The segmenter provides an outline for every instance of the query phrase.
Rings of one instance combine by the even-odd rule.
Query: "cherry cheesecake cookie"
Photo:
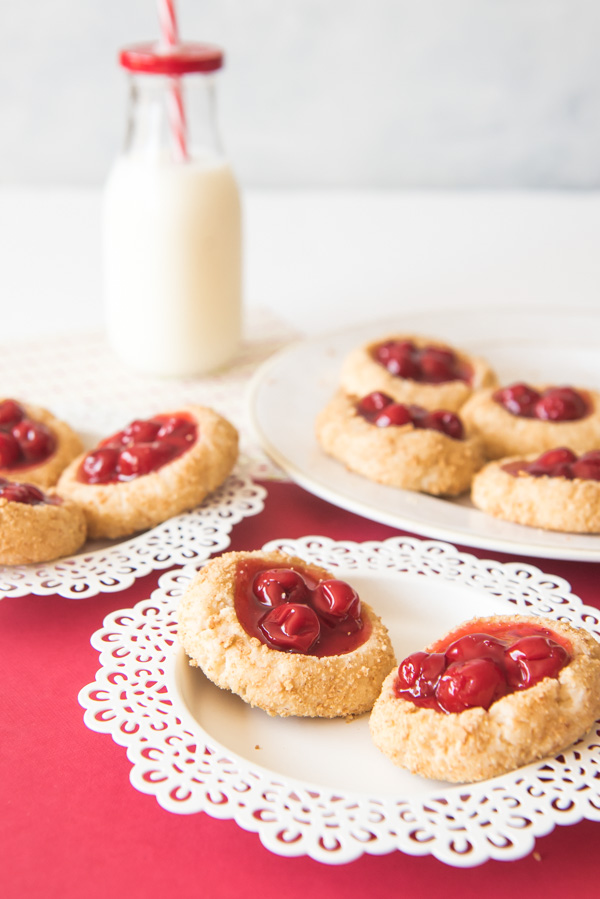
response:
[[[46,409],[10,398],[0,399],[0,476],[9,480],[24,481],[44,487],[55,486],[63,469],[84,449],[81,440],[67,424],[59,420]]]
[[[583,533],[600,533],[600,450],[592,450],[579,456],[567,447],[557,447],[538,456],[512,457],[488,463],[474,478],[471,495],[473,505],[490,515],[516,523],[556,531]]]
[[[85,517],[78,505],[51,492],[45,492],[35,485],[12,481],[0,476],[0,565],[16,565],[45,562],[75,553],[86,540],[86,528]]]
[[[199,406],[184,406],[174,411],[156,415],[148,419],[134,421],[121,431],[103,440],[95,449],[76,458],[62,474],[57,488],[60,494],[77,502],[84,510],[90,538],[116,538],[154,527],[167,519],[196,507],[228,477],[236,461],[238,452],[238,434],[232,424],[211,409]]]
[[[356,349],[348,355],[342,367],[340,385],[346,393],[360,397],[374,391],[381,391],[400,403],[417,404],[431,410],[441,408],[457,412],[474,390],[496,385],[496,377],[486,362],[436,340],[412,335],[392,335],[369,343]]]
[[[475,619],[462,625],[422,651],[411,654],[389,674],[371,714],[370,727],[373,743],[396,764],[424,777],[454,782],[470,782],[491,778],[561,751],[588,732],[600,714],[600,644],[588,632],[558,621],[535,617],[514,615]]]
[[[569,386],[533,386],[519,381],[496,390],[484,390],[474,394],[461,409],[461,416],[466,425],[482,438],[488,459],[496,459],[521,453],[525,454],[544,451],[564,444],[579,453],[600,447],[600,393]]]
[[[322,568],[280,552],[229,552],[207,563],[185,592],[178,609],[178,636],[192,666],[200,667],[212,682],[273,716],[350,717],[370,710],[391,667],[396,663],[386,628],[368,605],[362,602],[353,588]]]
[[[382,484],[437,495],[457,495],[469,489],[474,475],[485,462],[480,438],[467,435],[458,414],[445,410],[427,411],[424,407],[396,402],[387,394],[376,391],[358,399],[339,391],[319,415],[316,422],[316,439],[327,453],[343,463],[350,470]]]

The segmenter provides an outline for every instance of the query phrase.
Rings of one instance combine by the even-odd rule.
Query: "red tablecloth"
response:
[[[216,820],[205,814],[181,816],[164,811],[152,796],[141,794],[130,785],[127,753],[108,736],[87,730],[77,698],[79,689],[94,680],[99,658],[88,639],[111,610],[130,607],[150,594],[158,579],[157,574],[140,579],[127,591],[76,601],[53,596],[13,598],[0,601],[1,753],[0,895],[5,899],[75,899],[198,896],[209,898],[257,895],[264,897],[410,896],[414,897],[495,896],[598,896],[600,867],[595,841],[600,838],[600,824],[588,821],[557,829],[537,842],[534,854],[515,862],[489,862],[468,871],[446,866],[430,856],[415,858],[397,852],[381,857],[366,856],[342,867],[322,865],[308,858],[286,859],[267,852],[256,835],[242,831],[234,822]],[[353,540],[385,539],[397,531],[338,509],[287,483],[268,483],[266,511],[234,527],[231,549],[254,549],[275,538],[294,538],[314,534]],[[600,607],[598,565],[525,559],[548,572],[565,577],[585,603]],[[508,560],[501,554],[475,551],[476,556]]]

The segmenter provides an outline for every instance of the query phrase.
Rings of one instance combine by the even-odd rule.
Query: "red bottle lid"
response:
[[[151,42],[127,47],[120,51],[119,58],[120,65],[132,72],[177,76],[190,73],[211,72],[218,70],[223,66],[224,56],[223,52],[219,47],[207,44],[189,43],[184,43],[171,47],[162,47],[158,42]]]

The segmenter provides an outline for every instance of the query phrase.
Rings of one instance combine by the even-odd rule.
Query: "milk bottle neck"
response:
[[[129,73],[129,104],[125,142],[123,149],[124,154],[142,156],[149,160],[185,162],[211,155],[223,156],[224,152],[219,132],[217,118],[216,75],[212,73],[190,73],[180,77],[155,74]]]

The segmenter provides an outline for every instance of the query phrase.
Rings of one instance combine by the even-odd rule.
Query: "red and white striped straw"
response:
[[[160,27],[161,41],[167,47],[172,47],[179,43],[179,39],[177,19],[175,5],[173,0],[158,0],[158,11]]]
[[[171,89],[169,93],[169,121],[178,160],[183,161],[188,160],[187,137],[187,126],[181,79],[173,77]],[[166,49],[171,49],[179,44],[179,36],[177,18],[174,0],[158,0],[158,10],[161,40],[161,45]]]

